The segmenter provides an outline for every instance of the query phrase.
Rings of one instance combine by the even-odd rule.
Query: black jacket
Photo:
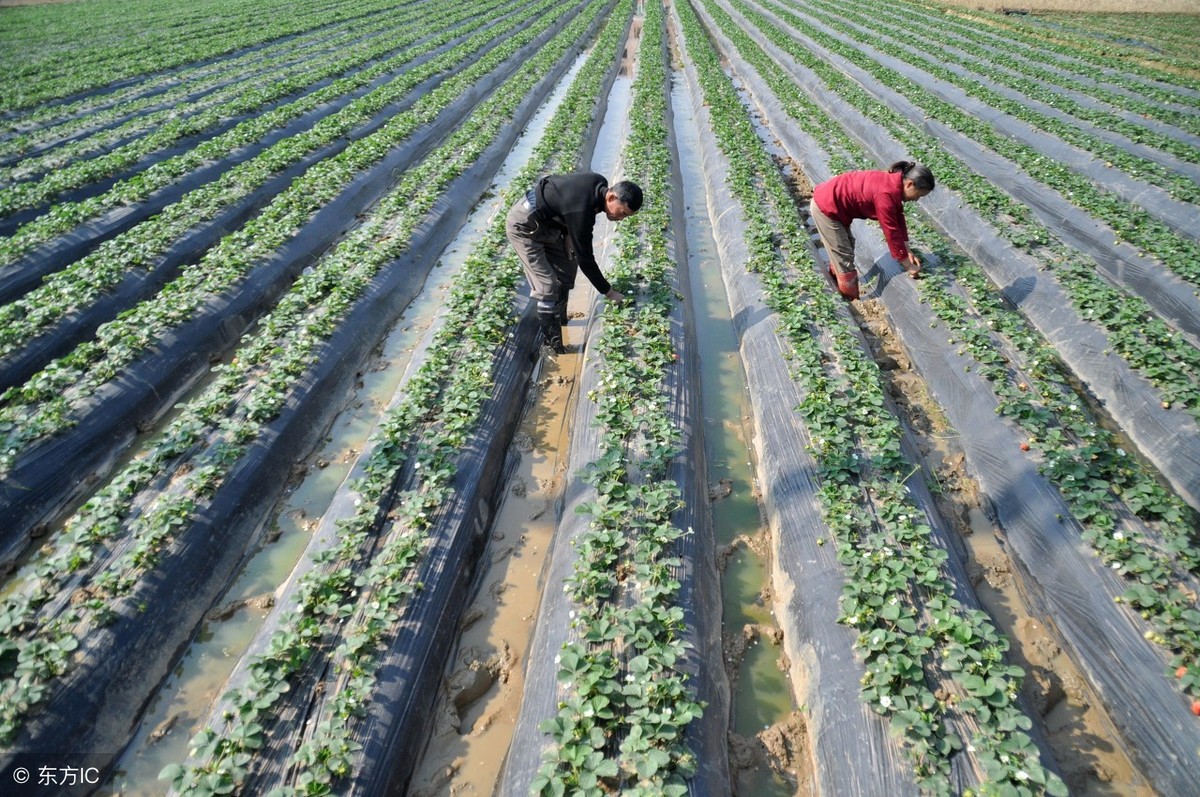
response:
[[[603,212],[608,183],[607,178],[595,173],[581,172],[547,176],[540,179],[536,186],[537,212],[541,219],[564,229],[571,244],[581,271],[601,294],[607,294],[611,287],[598,266],[593,250],[593,231],[597,213]]]

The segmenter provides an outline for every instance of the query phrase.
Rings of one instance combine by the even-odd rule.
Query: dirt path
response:
[[[494,523],[488,554],[478,578],[478,593],[464,615],[460,639],[436,709],[437,723],[410,792],[413,797],[445,795],[493,795],[521,705],[524,686],[525,658],[542,593],[542,568],[554,534],[564,482],[570,435],[567,420],[573,416],[585,320],[576,308],[565,337],[569,353],[543,361],[530,396],[530,407],[514,439],[512,454],[519,458],[507,485],[505,498]]]

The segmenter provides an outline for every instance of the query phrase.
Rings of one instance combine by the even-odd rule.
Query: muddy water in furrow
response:
[[[716,247],[711,234],[701,160],[695,143],[700,134],[682,83],[678,82],[672,94],[676,138],[682,171],[693,309],[701,368],[701,396],[711,504],[722,584],[724,659],[733,691],[730,756],[736,794],[759,797],[796,794],[801,776],[796,770],[801,763],[780,754],[803,743],[796,735],[795,703],[781,644],[782,633],[775,621],[770,580],[770,533],[759,502],[746,425],[750,422],[746,384]]]
[[[472,212],[455,241],[448,247],[422,289],[364,369],[355,392],[333,425],[322,448],[297,468],[294,482],[268,522],[267,543],[254,555],[191,644],[143,718],[138,734],[118,762],[113,784],[125,795],[154,795],[164,793],[166,784],[156,779],[163,766],[186,759],[188,742],[208,713],[208,707],[247,648],[273,603],[275,589],[290,575],[339,486],[343,483],[380,417],[392,399],[418,345],[430,333],[452,282],[472,247],[496,214],[508,212],[493,193]],[[494,186],[502,188],[528,160],[549,119],[584,60],[580,57],[543,108],[538,112],[498,173]]]
[[[580,279],[570,297],[568,325],[564,337],[568,353],[543,359],[536,374],[530,405],[512,444],[517,463],[506,485],[506,495],[494,521],[476,596],[466,611],[435,713],[436,724],[408,792],[413,797],[493,795],[521,708],[527,651],[544,589],[561,589],[561,585],[543,584],[540,577],[555,530],[565,482],[573,476],[566,471],[570,442],[569,422],[573,418],[586,331],[590,323],[595,294],[587,279]],[[607,108],[590,167],[613,181],[619,179],[619,157],[628,133],[632,80],[641,30],[640,19],[635,17],[618,76],[608,96]],[[604,266],[613,228],[603,217],[597,219],[594,247],[598,262]]]

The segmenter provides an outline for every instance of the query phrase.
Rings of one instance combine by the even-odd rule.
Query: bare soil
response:
[[[556,526],[556,504],[562,494],[570,438],[568,420],[574,413],[575,387],[581,365],[582,326],[573,322],[566,331],[567,354],[544,360],[531,395],[531,407],[514,438],[513,453],[520,458],[508,483],[508,492],[496,518],[476,597],[464,614],[458,646],[439,698],[431,737],[409,793],[414,797],[494,794],[522,702],[526,664],[525,658],[542,596],[541,574]]]

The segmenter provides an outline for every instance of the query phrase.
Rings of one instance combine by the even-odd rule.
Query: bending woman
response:
[[[815,187],[810,207],[810,212],[830,259],[830,270],[837,281],[839,290],[847,299],[859,299],[858,275],[854,258],[855,241],[849,225],[855,219],[871,219],[879,221],[892,256],[906,268],[914,279],[921,266],[921,261],[908,247],[908,235],[902,202],[916,201],[931,192],[935,186],[934,176],[926,166],[907,161],[899,161],[890,165],[887,171],[871,170],[842,173]]]

